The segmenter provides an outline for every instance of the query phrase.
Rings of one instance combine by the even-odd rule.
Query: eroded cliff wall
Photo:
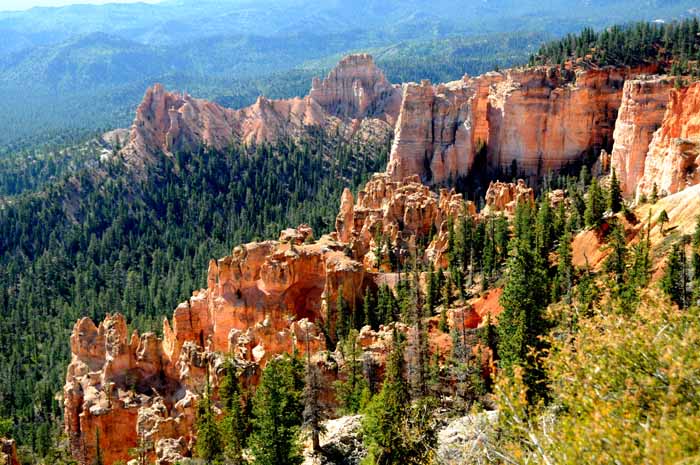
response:
[[[655,186],[660,195],[673,194],[689,186],[700,183],[699,163],[700,149],[700,82],[696,82],[687,87],[671,91],[669,104],[660,127],[654,134],[646,157],[643,175],[639,182],[638,189],[638,195],[644,194],[648,195],[653,192]]]
[[[215,103],[194,98],[186,94],[167,92],[160,83],[149,88],[137,109],[127,142],[122,153],[131,166],[142,167],[160,153],[168,154],[180,150],[192,150],[205,146],[220,150],[238,142],[251,144],[274,141],[284,137],[299,137],[307,133],[309,127],[322,127],[349,140],[354,136],[364,138],[388,138],[398,115],[401,98],[401,87],[391,85],[368,54],[346,56],[324,80],[314,79],[310,93],[306,97],[281,100],[273,100],[261,97],[251,106],[238,110],[223,107]]]
[[[653,76],[631,79],[625,82],[618,118],[615,124],[615,129],[613,134],[614,144],[611,156],[611,166],[616,172],[623,194],[627,196],[633,196],[638,183],[643,175],[647,153],[654,133],[660,126],[669,102],[670,90],[672,86],[672,79],[665,77]]]

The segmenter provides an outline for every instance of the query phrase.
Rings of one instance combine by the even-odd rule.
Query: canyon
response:
[[[329,382],[336,380],[345,361],[332,336],[338,319],[336,304],[340,296],[354,309],[359,308],[366,293],[385,285],[396,287],[402,267],[414,261],[446,269],[450,225],[466,216],[478,222],[490,215],[512,215],[519,202],[534,202],[534,191],[524,180],[491,183],[485,191],[483,210],[447,185],[480,169],[538,180],[543,174],[595,159],[603,150],[612,152],[611,163],[627,196],[649,192],[655,182],[661,194],[671,194],[698,182],[695,174],[700,132],[700,83],[676,90],[668,78],[648,75],[655,69],[614,68],[563,70],[556,66],[506,70],[435,85],[427,81],[392,86],[369,55],[352,55],[342,60],[324,79],[314,79],[308,97],[283,100],[260,98],[253,106],[236,111],[182,94],[166,92],[159,84],[149,89],[138,109],[127,142],[119,153],[129,165],[141,169],[161,155],[205,147],[222,150],[233,144],[259,144],[289,137],[303,137],[316,127],[345,138],[367,140],[394,137],[386,173],[376,173],[359,192],[343,191],[333,231],[316,238],[307,225],[281,231],[278,239],[235,246],[229,255],[209,262],[206,284],[163,321],[162,335],[129,333],[126,319],[116,312],[98,324],[84,317],[75,324],[71,337],[71,359],[64,388],[64,418],[73,456],[83,464],[92,463],[98,447],[106,464],[130,459],[129,450],[145,442],[152,445],[149,458],[159,465],[173,464],[192,453],[195,408],[208,379],[217,390],[219,370],[226,356],[235,360],[244,387],[254,386],[268,360],[283,353],[308,353]],[[498,290],[446,311],[450,327],[476,328],[499,317]],[[363,354],[381,374],[395,329],[412,337],[413,328],[398,323],[375,328],[364,326],[358,335]],[[436,318],[429,321],[431,352],[441,359],[450,351],[451,338],[438,332]],[[481,364],[489,370],[490,354],[484,353]],[[552,203],[563,200],[563,193],[551,193]]]
[[[655,182],[660,193],[668,194],[698,182],[695,174],[698,131],[692,118],[697,99],[696,83],[687,89],[673,89],[673,79],[655,74],[659,67],[623,68],[563,69],[557,66],[514,68],[436,85],[428,81],[393,86],[368,54],[346,56],[324,79],[314,78],[308,96],[274,101],[261,96],[252,106],[234,110],[181,93],[167,92],[159,83],[148,89],[138,109],[121,154],[130,166],[142,168],[158,155],[209,147],[220,151],[239,143],[252,145],[308,135],[315,128],[346,140],[379,142],[393,139],[387,172],[395,182],[416,174],[423,183],[442,185],[482,172],[537,179],[545,174],[595,160],[603,150],[611,154],[611,166],[617,173],[624,195],[633,198],[638,192],[649,194]]]
[[[152,444],[151,459],[162,465],[171,464],[191,451],[196,404],[208,377],[213,387],[218,385],[217,373],[227,353],[241,371],[241,383],[246,387],[254,385],[269,358],[286,353],[309,353],[329,381],[335,380],[344,361],[340,350],[329,351],[324,331],[333,334],[338,318],[336,304],[339,293],[353,307],[360,306],[365,292],[386,283],[393,287],[398,279],[377,251],[386,245],[376,242],[379,233],[397,248],[398,259],[406,262],[419,253],[416,245],[438,230],[419,259],[440,262],[447,246],[447,222],[461,215],[476,215],[474,205],[449,189],[434,193],[414,176],[398,183],[385,174],[376,174],[355,199],[347,189],[344,193],[334,232],[313,240],[313,232],[305,225],[282,231],[277,240],[235,246],[231,255],[210,262],[206,288],[194,292],[191,298],[176,308],[171,319],[163,322],[162,339],[151,333],[128,335],[125,317],[113,313],[97,326],[87,317],[77,322],[71,336],[71,359],[64,388],[65,422],[73,455],[82,463],[92,463],[98,447],[106,464],[129,459],[129,450],[145,442]],[[358,339],[367,358],[380,374],[391,345],[393,328],[410,336],[414,329],[399,323],[374,329],[364,325]],[[477,328],[491,314],[496,318],[498,309],[480,310],[471,305],[448,310],[453,327]],[[444,359],[450,352],[451,341],[437,330],[437,321],[431,322],[431,351]]]

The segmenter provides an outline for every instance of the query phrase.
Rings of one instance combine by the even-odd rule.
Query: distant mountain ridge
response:
[[[38,8],[17,12],[0,12],[0,98],[5,104],[0,123],[6,130],[0,137],[0,146],[49,133],[125,126],[146,86],[155,81],[188,90],[237,108],[251,104],[261,94],[274,98],[287,98],[305,93],[307,78],[325,71],[344,54],[362,52],[374,54],[393,82],[430,78],[440,82],[524,62],[538,43],[584,26],[601,27],[612,22],[639,19],[670,19],[696,14],[695,2],[684,0],[670,2],[625,0],[602,5],[598,2],[555,2],[544,6],[538,2],[503,0],[456,5],[445,0],[428,3],[416,0],[362,0],[353,2],[306,0],[261,1],[237,0],[174,0],[153,4],[76,5],[58,8]],[[382,50],[398,48],[400,53],[389,58],[383,58]],[[503,41],[503,33],[513,37],[518,43]],[[450,41],[463,41],[464,47]]]

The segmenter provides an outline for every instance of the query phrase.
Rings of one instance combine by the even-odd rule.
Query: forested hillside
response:
[[[337,211],[337,201],[344,186],[357,186],[371,173],[384,168],[388,147],[352,146],[319,136],[306,141],[259,147],[255,149],[235,148],[226,153],[180,153],[174,158],[163,157],[159,165],[150,167],[148,179],[136,184],[120,163],[82,169],[48,185],[41,194],[20,196],[0,210],[0,307],[1,311],[0,396],[2,403],[0,417],[13,419],[12,435],[41,456],[50,452],[60,430],[61,404],[54,396],[62,381],[69,352],[67,342],[73,322],[82,315],[89,315],[98,322],[107,312],[124,311],[136,329],[159,329],[162,317],[204,282],[207,260],[227,254],[234,245],[255,239],[272,238],[287,226],[309,223],[317,234],[329,231]]]
[[[536,54],[530,57],[530,64],[559,64],[569,61],[585,65],[606,66],[641,66],[651,64],[661,64],[661,71],[678,76],[700,77],[700,21],[696,18],[666,24],[654,23],[638,23],[626,26],[614,26],[598,32],[592,29],[585,29],[579,34],[570,34],[563,38],[543,45]]]

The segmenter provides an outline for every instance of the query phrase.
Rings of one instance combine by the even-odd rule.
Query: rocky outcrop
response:
[[[206,286],[176,308],[171,319],[163,322],[162,339],[152,333],[128,335],[125,318],[118,314],[108,316],[98,327],[87,317],[77,322],[71,336],[72,357],[64,388],[65,425],[73,455],[83,464],[92,463],[98,443],[106,464],[128,459],[128,450],[140,444],[150,444],[149,460],[165,465],[191,453],[196,405],[208,374],[215,388],[224,353],[235,359],[245,385],[254,384],[267,361],[280,354],[309,351],[331,381],[337,376],[337,366],[344,364],[342,354],[326,352],[327,335],[333,335],[338,318],[336,303],[340,294],[351,307],[360,308],[367,288],[375,290],[384,275],[392,276],[392,261],[406,263],[414,257],[445,266],[449,218],[475,214],[475,206],[448,188],[433,192],[415,177],[398,182],[383,174],[376,174],[357,195],[356,202],[348,189],[343,194],[335,231],[315,241],[308,225],[282,231],[278,240],[245,244],[235,247],[230,256],[210,261]],[[393,327],[382,326],[374,330],[366,326],[359,337],[367,358],[380,374],[391,346]],[[468,318],[470,327],[476,327],[482,319],[476,312]],[[396,328],[411,337],[411,328],[397,323]],[[436,321],[430,326],[432,333],[439,334]]]
[[[368,453],[362,439],[362,415],[353,416],[346,416],[324,422],[324,431],[320,436],[321,453],[314,453],[307,445],[304,455],[305,460],[302,465],[329,465],[341,463],[345,465],[359,465]]]
[[[492,85],[503,80],[503,74],[493,72],[474,78],[465,77],[461,80],[433,86],[429,81],[423,81],[419,84],[411,83],[403,85],[403,98],[387,172],[396,180],[417,174],[424,182],[441,184],[468,174],[474,162],[475,153],[479,144],[487,144],[490,136],[488,114],[488,96]]]
[[[503,212],[512,215],[515,213],[516,208],[519,203],[524,202],[534,204],[534,190],[526,185],[524,180],[520,179],[515,183],[507,183],[498,181],[490,183],[485,196],[485,207],[482,213],[486,215],[494,213]]]
[[[441,263],[441,258],[447,247],[447,221],[449,217],[456,218],[460,215],[476,215],[475,204],[464,200],[461,194],[456,194],[453,190],[441,189],[439,194],[435,194],[415,176],[407,178],[402,181],[393,181],[388,174],[375,174],[359,193],[354,204],[350,191],[344,192],[340,212],[336,220],[337,234],[347,243],[355,258],[362,261],[367,269],[375,271],[388,271],[392,267],[389,259],[390,251],[400,261],[406,260],[418,253],[417,243],[430,237],[432,231],[438,232],[426,249],[423,259]]]
[[[436,453],[437,463],[448,465],[470,463],[478,463],[485,457],[493,455],[493,445],[496,435],[498,420],[498,411],[485,411],[483,412],[456,418],[438,432],[438,445]]]
[[[654,133],[660,126],[669,102],[670,90],[672,86],[672,80],[666,77],[653,76],[627,80],[624,85],[621,104],[613,135],[614,143],[612,154],[612,167],[616,172],[623,194],[629,196],[634,194],[638,183],[643,175],[647,153]]]
[[[435,86],[426,80],[419,84],[404,84],[404,95],[391,153],[388,171],[394,179],[399,180],[412,175],[419,175],[422,181],[440,183],[467,173],[473,163],[472,128],[471,103],[474,91],[462,81]]]
[[[194,98],[186,94],[167,92],[160,83],[149,88],[139,106],[122,154],[130,165],[140,167],[152,160],[159,153],[169,154],[180,150],[193,150],[204,146],[221,150],[237,142],[252,144],[275,141],[285,137],[298,138],[307,133],[309,127],[321,127],[348,140],[356,137],[383,141],[391,134],[400,102],[400,88],[391,85],[369,55],[352,55],[342,60],[324,81],[314,80],[309,97],[274,101],[260,96],[254,105],[238,110],[229,109],[208,101]]]
[[[325,296],[335,296],[342,285],[362,291],[365,277],[362,267],[344,254],[342,245],[328,236],[312,244],[304,243],[311,233],[307,226],[283,232],[281,240],[243,245],[235,248],[232,255],[210,263],[207,288],[196,292],[175,310],[172,321],[164,320],[162,340],[151,333],[128,336],[126,322],[121,315],[111,315],[97,327],[87,317],[77,322],[71,337],[72,358],[64,388],[66,428],[70,436],[72,453],[85,464],[94,456],[97,438],[106,464],[127,458],[127,451],[145,439],[163,454],[174,455],[174,446],[190,443],[196,403],[207,372],[212,373],[214,385],[223,352],[234,356],[241,369],[248,370],[246,379],[250,382],[270,357],[283,353],[313,351],[314,355],[325,349],[325,340],[319,329],[325,324],[328,314]],[[152,457],[164,462],[164,457]]]
[[[672,194],[700,181],[699,165],[700,147],[700,83],[696,82],[685,88],[672,90],[669,104],[660,127],[654,134],[645,160],[644,173],[639,183],[637,191],[638,195],[651,193],[655,186],[660,195]]]
[[[323,81],[316,77],[313,81],[309,97],[323,108],[328,114],[344,119],[357,119],[371,117],[381,118],[393,125],[399,112],[399,108],[401,101],[401,87],[390,84],[382,72],[375,64],[372,57],[367,54],[356,54],[343,58]]]
[[[0,438],[0,465],[20,465],[17,454],[16,445],[15,441],[11,439]]]

